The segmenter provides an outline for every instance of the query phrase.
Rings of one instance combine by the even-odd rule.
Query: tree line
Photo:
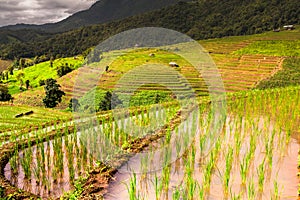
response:
[[[130,29],[142,27],[162,27],[178,31],[186,34],[197,40],[222,37],[227,36],[253,34],[265,32],[282,26],[286,24],[299,24],[299,17],[298,1],[294,0],[285,1],[281,0],[252,1],[226,0],[210,0],[206,1],[180,2],[179,3],[162,9],[131,17],[121,20],[99,25],[93,25],[58,34],[40,34],[40,36],[31,38],[27,41],[20,41],[7,44],[0,44],[0,58],[11,59],[25,57],[32,58],[36,56],[40,57],[43,56],[49,59],[52,56],[66,57],[86,53],[88,49],[98,44],[113,35]]]

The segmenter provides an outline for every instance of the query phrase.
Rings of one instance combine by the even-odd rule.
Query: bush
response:
[[[74,112],[78,111],[79,107],[80,107],[80,103],[79,103],[78,99],[74,98],[72,98],[69,103],[68,107],[69,107],[71,111],[76,111]]]
[[[57,72],[58,76],[61,77],[73,71],[74,70],[70,67],[69,66],[67,62],[65,65],[58,67]]]
[[[5,194],[5,188],[1,186],[0,187],[0,198],[3,198]]]
[[[40,80],[39,83],[40,86],[44,86],[45,84],[45,80]]]
[[[3,85],[0,85],[0,101],[10,101],[12,98],[13,97],[9,94],[7,86]]]
[[[107,91],[104,97],[100,103],[99,106],[99,110],[97,111],[105,111],[110,110],[115,108],[120,104],[122,104],[122,101],[115,95],[114,95],[109,91]]]
[[[46,83],[45,87],[45,91],[46,95],[44,99],[43,100],[44,105],[48,108],[52,108],[56,107],[57,104],[61,102],[62,98],[65,94],[64,92],[59,89],[61,85],[57,84],[57,81],[53,79],[47,79],[45,83]]]
[[[300,58],[289,58],[284,61],[283,68],[284,69],[278,72],[273,76],[268,79],[261,81],[257,86],[258,90],[259,89],[278,88],[281,87],[293,86],[300,85]]]

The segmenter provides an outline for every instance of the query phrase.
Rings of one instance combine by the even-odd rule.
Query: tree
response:
[[[57,69],[57,73],[59,77],[61,77],[73,71],[74,70],[70,67],[69,66],[67,62],[65,65],[61,66]]]
[[[57,106],[57,104],[61,102],[62,98],[65,94],[62,90],[58,89],[61,87],[58,83],[57,85],[57,81],[51,78],[52,79],[47,79],[45,82],[45,87],[44,85],[45,91],[45,95],[46,93],[45,99],[44,97],[43,102],[45,106],[45,107],[49,108],[53,108]]]
[[[73,110],[71,111],[77,111],[80,106],[80,104],[78,100],[79,99],[73,98],[72,98],[69,103],[69,106],[67,106],[71,109]]]
[[[20,58],[19,63],[19,67],[21,70],[25,68],[25,59],[24,58]]]
[[[14,69],[14,65],[10,65],[7,69],[10,75],[11,75],[15,74],[13,73]]]
[[[40,86],[44,86],[45,84],[45,80],[39,80],[39,84]]]
[[[39,63],[39,57],[37,56],[35,56],[33,61],[34,65]]]
[[[20,83],[20,89],[23,85],[23,79],[25,75],[23,72],[19,72],[16,76],[17,81],[21,82]]]
[[[25,81],[25,82],[26,87],[27,91],[30,85],[30,81],[28,80]]]
[[[116,106],[123,103],[122,102],[116,95],[111,95],[113,94],[109,91],[108,90],[105,94],[105,95],[102,101],[100,102],[99,106],[99,110],[104,111],[110,110],[116,108],[114,107],[118,107]]]
[[[51,55],[50,62],[50,66],[52,69],[53,65],[54,57],[52,56]]]
[[[4,85],[0,85],[0,101],[8,101],[12,99],[12,97],[9,93],[7,86]]]

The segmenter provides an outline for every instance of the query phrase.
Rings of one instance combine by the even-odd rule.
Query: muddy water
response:
[[[63,193],[73,189],[73,181],[80,176],[84,176],[86,171],[97,164],[97,161],[110,162],[106,160],[116,154],[120,153],[121,149],[110,141],[117,134],[116,127],[118,127],[118,131],[122,131],[122,134],[130,132],[131,136],[142,136],[164,125],[169,118],[168,112],[174,112],[168,109],[153,108],[150,112],[128,118],[120,116],[120,119],[110,124],[106,123],[100,125],[96,127],[90,127],[81,132],[59,138],[42,143],[20,152],[16,158],[16,167],[11,166],[12,160],[7,164],[4,170],[6,178],[14,185],[19,188],[37,195],[44,199],[51,198],[59,198]],[[30,156],[29,163],[31,171],[30,178],[26,177],[24,167],[21,163],[27,160],[23,157],[29,153]],[[60,159],[62,161],[60,166],[58,165]],[[155,121],[147,120],[148,119],[156,119]],[[45,154],[44,159],[42,159],[42,154]],[[110,136],[104,135],[110,132]]]
[[[249,185],[253,184],[255,192],[254,199],[270,199],[277,194],[283,200],[297,199],[297,192],[299,181],[297,177],[297,159],[299,148],[299,138],[288,138],[285,132],[280,132],[276,131],[275,125],[265,118],[255,119],[248,121],[244,119],[238,126],[239,120],[232,117],[226,121],[226,132],[220,136],[222,143],[216,162],[216,166],[211,178],[211,183],[209,189],[206,193],[206,199],[231,199],[239,194],[241,199],[250,199],[249,192]],[[109,187],[108,192],[105,196],[106,200],[129,199],[128,187],[132,181],[132,172],[136,173],[137,179],[136,183],[137,189],[137,194],[143,199],[156,199],[156,191],[155,186],[156,176],[160,181],[163,177],[161,165],[163,158],[160,153],[153,153],[148,157],[152,161],[145,162],[140,160],[145,160],[143,154],[139,154],[135,156],[125,165],[121,168],[114,178]],[[168,150],[172,151],[170,159],[170,179],[167,191],[160,192],[158,199],[172,199],[172,195],[176,188],[185,188],[186,159],[183,157],[176,159],[176,142],[181,143],[177,139]],[[194,166],[193,178],[199,185],[203,185],[204,167],[208,161],[209,148],[202,154],[200,154],[199,139],[206,130],[200,129],[195,136],[195,142],[196,152]],[[250,147],[251,135],[255,136],[254,153],[249,166],[249,170],[246,176],[246,183],[242,185],[241,171],[240,167],[243,159],[249,151]],[[232,168],[230,173],[229,190],[226,194],[223,184],[225,169],[225,157],[230,146],[234,149],[233,163]],[[264,178],[263,189],[259,191],[259,181],[258,168],[264,162]],[[271,144],[270,139],[274,133],[273,145],[272,160],[269,162],[266,151],[266,143]],[[188,124],[184,124],[174,134],[180,135],[180,132],[186,134],[189,132],[187,128]],[[237,149],[234,140],[234,135],[238,133],[241,143],[241,147]],[[196,188],[194,199],[198,199],[198,191]],[[274,191],[277,182],[278,194]]]
[[[19,153],[17,171],[16,173],[9,162],[4,169],[5,173],[5,176],[11,183],[17,187],[30,192],[43,198],[50,198],[48,197],[56,198],[60,196],[66,191],[73,189],[72,183],[72,179],[70,179],[70,168],[73,168],[74,176],[73,180],[77,178],[81,175],[88,169],[83,166],[86,166],[92,164],[95,162],[92,158],[87,156],[85,160],[83,155],[85,152],[81,149],[77,152],[72,148],[72,156],[70,161],[69,159],[70,153],[66,147],[65,136],[61,141],[62,165],[62,170],[59,170],[56,165],[58,157],[57,152],[54,148],[53,141],[46,142],[41,144],[43,147],[46,155],[45,160],[41,162],[41,152],[40,147],[35,146]],[[24,156],[24,152],[31,150],[32,156],[30,166],[31,170],[31,174],[30,178],[25,177],[25,172],[23,167],[21,163]],[[38,159],[42,167],[40,169],[39,175],[34,171],[38,169]],[[79,140],[77,140],[77,145],[80,146]],[[44,173],[42,170],[43,167]]]

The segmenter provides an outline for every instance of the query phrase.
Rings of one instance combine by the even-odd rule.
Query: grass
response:
[[[73,65],[74,69],[80,68],[83,62],[83,58],[81,57],[76,58],[78,59],[70,58],[64,58],[58,59],[53,62],[53,67],[50,67],[50,61],[45,62],[37,64],[33,66],[26,68],[22,70],[14,71],[14,75],[10,76],[9,75],[9,80],[4,82],[5,83],[9,85],[9,92],[12,94],[16,94],[21,92],[19,88],[20,88],[20,82],[17,78],[18,74],[23,73],[24,73],[24,77],[22,78],[24,84],[27,79],[28,80],[30,81],[30,86],[34,88],[39,87],[39,81],[41,80],[45,80],[51,78],[57,79],[58,77],[56,70],[56,68],[67,63],[70,65]],[[25,85],[25,83],[24,85],[23,83],[23,88]]]
[[[226,193],[228,193],[229,186],[230,174],[232,166],[233,158],[233,148],[230,147],[226,156],[225,155],[226,165],[225,173],[223,179],[223,184],[225,192]]]
[[[267,79],[262,81],[258,84],[256,88],[261,89],[273,88],[284,87],[295,85],[295,86],[300,84],[300,59],[299,57],[297,58],[286,58],[283,64],[283,69],[275,74],[275,75]]]
[[[0,128],[1,132],[3,132],[11,130],[21,130],[25,128],[25,129],[29,130],[30,128],[34,129],[37,127],[41,126],[42,124],[51,122],[59,120],[64,120],[69,119],[70,114],[56,110],[35,107],[16,105],[2,104],[0,107]],[[26,116],[19,118],[15,118],[16,115],[22,113],[29,112],[27,111],[31,111],[35,112],[32,115]]]
[[[300,55],[300,40],[290,41],[281,40],[283,41],[270,40],[272,41],[256,41],[248,46],[235,52],[235,54],[240,55],[250,54],[254,55],[261,54],[259,55],[279,56],[290,56],[299,57]]]

